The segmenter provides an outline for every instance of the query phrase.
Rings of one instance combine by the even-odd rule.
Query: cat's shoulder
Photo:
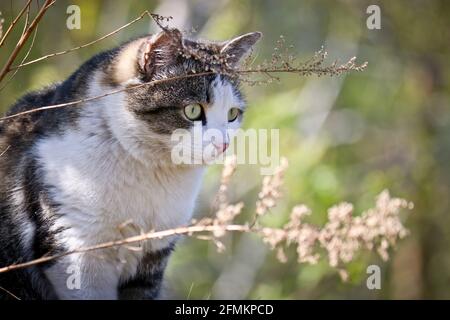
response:
[[[9,119],[0,121],[0,135],[13,135],[41,134],[48,133],[61,128],[65,125],[72,123],[78,118],[77,104],[70,104],[72,102],[85,98],[92,78],[91,75],[98,69],[106,68],[110,62],[115,56],[120,47],[98,53],[86,61],[65,80],[55,83],[36,91],[30,92],[19,98],[15,104],[9,108],[5,115],[7,117],[18,115]],[[70,105],[66,106],[57,106],[68,102]],[[34,112],[28,112],[35,109],[41,109]]]

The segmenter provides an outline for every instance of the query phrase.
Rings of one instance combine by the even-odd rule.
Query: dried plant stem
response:
[[[0,290],[2,290],[7,293],[7,294],[11,296],[15,299],[17,300],[21,300],[20,298],[8,290],[0,286]]]
[[[31,35],[44,15],[47,10],[54,4],[56,0],[46,0],[44,4],[41,8],[36,16],[29,26],[25,31],[17,43],[15,48],[9,57],[7,61],[4,66],[0,72],[0,83],[9,71],[11,71],[11,67],[27,40]]]
[[[6,120],[33,113],[35,112],[75,105],[80,104],[102,98],[115,94],[147,86],[155,85],[160,83],[194,77],[204,76],[209,75],[217,73],[213,71],[208,71],[192,74],[190,74],[152,81],[135,85],[127,86],[129,87],[113,90],[104,94],[77,100],[65,103],[58,104],[38,107],[33,109],[7,116],[3,117],[0,117],[0,121]],[[304,73],[309,73],[320,72],[322,69],[312,68],[297,68],[290,70],[286,70],[282,68],[273,68],[265,70],[251,69],[235,70],[234,72],[237,74],[262,73],[280,73],[284,72],[297,73],[303,74]]]
[[[37,27],[36,27],[30,46],[25,55],[21,62],[23,62],[27,59],[34,45],[38,29]],[[6,82],[0,87],[0,91],[1,91],[13,80],[17,73],[18,73],[19,69],[16,69]]]
[[[10,71],[39,62],[43,60],[73,52],[87,47],[91,45],[95,44],[113,35],[130,26],[144,18],[146,16],[151,17],[151,13],[146,10],[140,16],[126,24],[103,36],[95,40],[85,44],[66,50],[46,55],[30,61],[11,67]]]
[[[225,247],[219,239],[230,232],[249,233],[261,236],[263,242],[268,244],[272,250],[276,250],[278,259],[282,262],[286,262],[287,258],[284,252],[287,247],[295,246],[299,263],[315,264],[322,255],[317,250],[321,249],[327,254],[329,265],[334,268],[338,268],[340,274],[344,279],[348,277],[342,266],[354,259],[357,253],[362,249],[375,250],[386,261],[389,257],[387,250],[408,234],[399,217],[399,211],[404,208],[412,209],[413,204],[403,199],[391,198],[388,191],[383,191],[377,198],[375,207],[364,212],[359,216],[353,216],[353,205],[344,202],[328,210],[328,222],[321,228],[303,221],[304,217],[312,213],[305,205],[297,205],[292,209],[289,221],[280,228],[275,228],[246,223],[236,224],[234,220],[242,211],[243,203],[230,204],[226,195],[231,178],[236,168],[236,160],[226,161],[222,174],[221,186],[218,192],[220,205],[213,217],[205,217],[199,220],[192,220],[190,225],[161,231],[152,231],[125,238],[76,249],[59,254],[43,256],[34,260],[2,267],[0,273],[11,271],[44,263],[70,255],[117,247],[121,246],[133,250],[130,244],[155,239],[160,239],[180,235],[187,235],[198,239],[211,241],[221,252]],[[276,205],[276,201],[282,196],[281,188],[283,184],[283,177],[288,165],[286,159],[282,159],[282,163],[273,176],[265,178],[256,205],[256,214],[260,216],[267,214],[268,210]]]
[[[22,9],[19,13],[11,23],[6,31],[0,41],[0,47],[2,47],[5,42],[5,41],[9,34],[15,26],[19,20],[23,15],[25,12],[29,12],[30,7],[33,0],[28,0],[24,7]]]
[[[191,225],[189,226],[176,228],[162,231],[150,232],[136,236],[130,237],[124,239],[113,241],[103,243],[89,247],[81,248],[55,255],[48,256],[44,256],[40,258],[23,263],[19,263],[0,268],[0,273],[2,273],[44,263],[70,255],[78,253],[83,253],[103,249],[126,245],[153,239],[160,239],[177,235],[192,235],[198,233],[221,231],[234,232],[249,232],[250,228],[246,225]]]
[[[292,64],[294,59],[285,49],[282,53],[278,53],[280,48],[284,45],[284,37],[282,41],[278,41],[277,53],[272,54],[272,63],[265,62],[253,68],[241,69],[237,70],[229,67],[227,61],[227,57],[217,56],[207,56],[200,54],[199,48],[183,47],[179,54],[199,60],[207,65],[204,70],[194,70],[189,74],[129,86],[111,91],[97,96],[84,98],[74,101],[59,104],[44,106],[38,106],[33,109],[6,116],[0,118],[0,122],[6,120],[29,114],[36,112],[70,106],[74,106],[122,92],[146,86],[150,86],[159,83],[168,81],[215,74],[225,74],[248,83],[264,83],[264,81],[251,81],[243,77],[246,75],[256,73],[264,75],[268,78],[268,82],[279,79],[272,74],[281,73],[294,73],[303,76],[307,76],[312,74],[323,75],[337,75],[351,71],[362,71],[367,66],[367,62],[360,65],[355,64],[355,57],[351,58],[347,63],[338,66],[336,62],[329,66],[323,66],[322,64],[327,54],[323,48],[315,54],[313,58],[303,64],[297,65]],[[164,17],[145,11],[140,16],[115,30],[95,40],[83,45],[74,48],[59,52],[50,54],[28,62],[24,63],[25,59],[18,66],[11,66],[21,48],[49,6],[53,4],[56,0],[47,0],[35,19],[28,28],[26,28],[15,49],[0,73],[0,83],[8,72],[15,70],[11,80],[20,68],[46,59],[75,51],[87,47],[115,34],[121,30],[137,22],[146,16],[150,17],[157,23],[160,28],[166,32],[170,32],[168,28],[162,25],[162,21],[169,21],[172,17]]]
[[[301,67],[299,68],[294,68],[286,69],[280,68],[258,69],[251,69],[239,70],[238,73],[243,74],[260,73],[264,73],[268,75],[275,73],[293,73],[304,74],[311,73],[311,74],[323,72],[323,68],[318,67],[312,68],[307,67],[303,68]],[[338,72],[344,71],[346,69],[339,67],[338,66],[335,70]]]
[[[183,79],[192,77],[208,75],[213,74],[213,72],[204,72],[202,73],[185,75],[181,76],[164,79],[156,80],[149,82],[129,86],[124,88],[113,90],[104,94],[99,95],[87,98],[77,100],[65,103],[58,104],[39,107],[29,110],[0,118],[0,121],[2,121],[10,119],[40,111],[48,110],[53,109],[76,105],[102,98],[115,94],[126,91],[146,86],[154,85],[170,81]]]
[[[4,155],[8,150],[11,146],[9,145],[0,153],[0,157]]]
[[[22,36],[23,36],[27,29],[29,25],[30,13],[31,9],[31,5],[26,7],[25,21],[21,35]]]

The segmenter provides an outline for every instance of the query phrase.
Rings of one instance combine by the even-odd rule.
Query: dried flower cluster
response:
[[[235,155],[228,157],[225,160],[224,167],[222,171],[219,189],[217,195],[216,200],[217,198],[218,206],[219,208],[226,205],[226,204],[228,200],[228,187],[230,183],[232,177],[236,170],[237,164],[237,158]]]
[[[281,164],[274,174],[263,179],[263,184],[256,203],[255,220],[251,223],[237,224],[233,221],[241,213],[244,206],[242,202],[234,204],[229,202],[227,193],[231,179],[236,170],[237,161],[235,157],[229,157],[226,162],[222,173],[221,182],[216,199],[217,208],[214,216],[192,221],[190,225],[167,230],[142,232],[137,235],[88,247],[77,249],[52,256],[46,256],[30,261],[13,265],[0,267],[0,273],[27,267],[57,259],[70,254],[94,251],[119,246],[132,250],[131,244],[141,244],[145,241],[178,235],[185,235],[213,242],[221,252],[226,248],[220,239],[230,232],[242,232],[258,234],[277,254],[277,258],[282,262],[286,262],[285,249],[295,245],[298,263],[316,264],[325,251],[330,266],[338,269],[340,275],[344,280],[349,277],[344,269],[345,264],[353,260],[358,253],[363,250],[376,250],[383,260],[389,259],[388,250],[395,246],[397,242],[408,234],[400,219],[400,210],[404,208],[413,209],[413,204],[403,199],[391,198],[388,191],[383,191],[377,198],[375,207],[366,211],[359,216],[353,216],[353,206],[348,203],[342,203],[328,209],[328,221],[322,228],[303,221],[312,212],[304,205],[293,206],[289,220],[283,227],[275,228],[260,225],[257,220],[268,213],[270,208],[274,207],[282,195],[283,178],[288,165],[286,159],[282,159]],[[129,225],[133,221],[128,221],[122,226]]]
[[[202,219],[198,222],[194,219],[192,224],[201,225],[211,225],[217,227],[213,232],[214,237],[217,238],[224,236],[226,232],[226,228],[222,228],[232,223],[235,217],[240,214],[243,207],[243,203],[231,204],[228,203],[228,190],[231,179],[237,167],[237,156],[232,156],[225,159],[224,169],[222,170],[220,186],[216,196],[214,205],[217,209],[214,218],[207,217]],[[219,244],[219,249],[223,249],[224,247],[218,240],[215,244]]]
[[[256,215],[261,216],[265,214],[268,210],[276,205],[276,201],[281,198],[282,194],[280,189],[283,184],[284,173],[288,166],[288,161],[284,158],[282,158],[281,164],[275,171],[273,175],[265,176],[262,183],[262,187],[261,191],[258,195],[258,199],[256,203]]]
[[[320,76],[325,75],[333,76],[352,71],[361,71],[366,68],[367,62],[360,65],[355,64],[356,58],[349,59],[346,63],[339,65],[335,62],[329,66],[323,66],[327,53],[322,49],[316,53],[313,58],[303,63],[295,63],[295,57],[290,52],[292,46],[286,47],[284,37],[281,36],[274,50],[271,60],[252,66],[255,59],[250,54],[241,68],[237,68],[235,64],[231,63],[233,57],[228,54],[219,52],[217,46],[197,43],[183,38],[181,30],[169,28],[168,24],[172,18],[163,16],[145,11],[138,17],[113,31],[95,40],[80,46],[59,52],[48,54],[30,61],[24,62],[32,48],[31,44],[29,51],[22,62],[17,65],[13,64],[24,45],[37,26],[48,9],[54,4],[54,0],[45,0],[33,22],[23,31],[21,39],[0,71],[0,83],[8,73],[14,71],[14,73],[4,86],[8,84],[20,68],[54,57],[66,54],[85,48],[109,37],[128,27],[146,17],[151,17],[162,30],[171,36],[173,44],[177,46],[178,54],[187,58],[191,58],[199,62],[199,66],[194,67],[184,75],[171,78],[157,80],[105,93],[100,95],[48,106],[38,106],[33,109],[0,118],[0,122],[9,119],[40,111],[70,106],[80,105],[87,101],[91,101],[146,85],[153,85],[159,82],[164,82],[184,78],[209,74],[223,74],[229,76],[232,81],[241,81],[250,85],[267,84],[279,79],[276,75],[280,73],[293,73],[304,76],[316,75]],[[31,0],[29,0],[8,28],[0,42],[0,46],[4,43],[9,33],[15,26],[25,12],[30,8]],[[255,74],[260,75],[263,79],[255,80],[250,76]]]
[[[158,14],[150,13],[149,13],[152,18],[159,27],[163,30],[168,30],[169,26],[167,25],[163,25],[163,23],[168,23],[174,18],[171,16],[163,16]]]
[[[300,76],[309,76],[313,75],[322,76],[337,76],[348,72],[355,71],[359,72],[364,70],[369,63],[356,64],[356,57],[352,57],[346,62],[338,65],[338,61],[334,61],[331,65],[326,66],[324,63],[328,54],[323,47],[315,53],[313,57],[303,62],[297,62],[297,57],[292,53],[293,45],[287,46],[284,36],[280,36],[280,38],[277,42],[270,60],[264,60],[262,63],[252,66],[253,60],[251,56],[246,62],[247,69],[241,71],[241,79],[250,84],[269,84],[275,81],[280,81],[279,77],[272,75],[285,72],[298,74]],[[264,75],[266,79],[256,81],[242,76],[249,75],[254,73]]]
[[[389,197],[389,192],[385,190],[377,197],[375,208],[369,209],[360,216],[353,217],[353,206],[348,203],[342,203],[333,207],[328,210],[328,222],[321,228],[303,222],[303,218],[311,213],[309,209],[302,205],[294,207],[291,214],[290,221],[281,229],[263,229],[264,239],[273,248],[278,250],[278,256],[283,261],[285,256],[283,251],[286,246],[295,245],[300,263],[316,264],[321,255],[317,252],[321,247],[326,252],[330,266],[339,268],[353,260],[356,254],[364,248],[368,250],[375,249],[385,262],[389,257],[388,249],[396,245],[397,241],[405,237],[409,233],[400,221],[399,213],[402,208],[412,209],[413,204],[403,199]]]
[[[182,41],[182,33],[177,29],[171,29],[167,26],[162,25],[163,21],[170,21],[172,17],[165,17],[155,14],[151,14],[151,16],[162,30],[170,35],[178,46],[178,54],[188,59],[193,59],[200,62],[202,67],[189,70],[189,73],[194,73],[213,72],[227,75],[232,79],[240,80],[251,85],[262,84],[267,84],[279,79],[275,74],[287,72],[297,74],[301,76],[309,76],[313,75],[322,76],[326,75],[333,76],[337,76],[347,72],[356,71],[363,71],[369,63],[365,62],[359,66],[355,62],[357,57],[353,57],[343,64],[338,64],[337,60],[328,66],[323,65],[328,53],[322,48],[310,59],[304,62],[297,63],[295,55],[292,53],[293,45],[287,46],[285,39],[282,35],[277,42],[270,60],[265,60],[260,64],[252,66],[255,59],[252,54],[247,57],[242,67],[237,69],[229,62],[233,57],[218,51],[216,46],[212,45],[195,43],[188,40]],[[267,77],[262,80],[255,80],[251,79],[251,74],[259,74]]]
[[[400,219],[400,209],[413,209],[413,204],[403,199],[390,197],[389,192],[385,190],[377,197],[375,207],[364,212],[359,216],[353,216],[353,205],[345,202],[332,207],[328,211],[328,221],[322,228],[303,221],[312,212],[304,205],[297,205],[292,209],[289,221],[281,228],[264,227],[257,224],[245,225],[238,228],[232,224],[233,220],[242,210],[244,204],[228,204],[226,194],[231,177],[236,169],[236,162],[234,157],[224,165],[219,193],[220,205],[214,218],[204,218],[199,221],[193,221],[193,225],[214,226],[212,233],[215,242],[220,250],[224,249],[223,244],[217,239],[225,235],[231,226],[238,231],[252,232],[260,235],[265,243],[277,252],[277,258],[282,262],[286,262],[285,248],[295,246],[299,263],[316,264],[325,251],[330,267],[338,268],[340,276],[345,280],[348,276],[342,266],[353,260],[361,250],[376,250],[383,260],[389,259],[388,249],[395,246],[398,240],[404,238],[408,233]],[[280,166],[272,176],[267,176],[263,179],[262,188],[257,199],[255,217],[257,218],[266,214],[270,208],[274,207],[282,195],[283,176],[288,166],[286,159],[283,159]]]

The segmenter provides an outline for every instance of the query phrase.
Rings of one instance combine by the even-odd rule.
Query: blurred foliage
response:
[[[185,30],[196,28],[200,36],[219,40],[255,30],[263,31],[264,37],[257,50],[257,60],[269,57],[280,34],[298,50],[300,60],[308,58],[323,45],[329,51],[330,61],[357,56],[359,62],[368,61],[370,65],[366,71],[336,78],[304,78],[285,74],[279,84],[246,88],[249,104],[244,127],[280,128],[281,154],[289,159],[285,198],[265,221],[278,226],[286,221],[290,208],[297,203],[305,203],[313,209],[312,222],[325,222],[327,207],[343,200],[353,202],[359,212],[373,205],[375,195],[387,187],[393,194],[415,202],[415,211],[406,219],[411,235],[401,243],[389,263],[383,263],[374,255],[367,254],[349,265],[350,281],[344,284],[325,262],[314,266],[298,265],[291,251],[290,262],[283,264],[259,241],[250,235],[231,235],[226,238],[227,251],[219,255],[212,244],[201,240],[185,239],[181,241],[169,265],[167,274],[170,297],[185,298],[324,299],[347,298],[450,298],[450,184],[450,139],[449,84],[450,1],[296,1],[182,0],[152,1],[58,1],[39,26],[35,43],[28,60],[83,44],[111,31],[131,20],[147,9],[156,13],[174,16],[173,25]],[[155,24],[145,19],[113,36],[88,48],[22,68],[0,94],[0,107],[4,110],[24,93],[65,78],[94,53],[114,46],[125,40],[156,30]],[[261,179],[257,166],[243,166],[237,171],[232,192],[234,199],[243,199],[247,206],[242,220],[251,216]],[[199,216],[209,214],[211,201],[217,187],[220,167],[212,167],[207,175],[197,211]],[[382,289],[371,291],[366,288],[366,267],[370,264],[379,264],[382,271]],[[66,7],[74,2],[81,7],[82,30],[67,30],[66,25]],[[366,7],[377,3],[381,9],[381,30],[368,30],[366,26]],[[0,9],[6,24],[25,2],[1,0]],[[4,62],[21,30],[17,28],[0,53],[0,62]]]

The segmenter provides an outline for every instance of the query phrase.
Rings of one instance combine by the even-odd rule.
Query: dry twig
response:
[[[11,66],[10,71],[26,66],[54,57],[70,53],[87,47],[97,43],[109,37],[114,35],[124,29],[130,26],[144,18],[146,16],[152,16],[146,9],[140,16],[124,25],[101,37],[85,44],[66,50],[49,54],[27,62],[15,66]]]
[[[9,57],[7,61],[0,72],[0,83],[4,79],[5,75],[10,71],[10,68],[29,37],[30,37],[36,27],[41,20],[47,10],[54,4],[56,0],[46,0],[34,19],[22,35],[17,43],[15,48]]]
[[[294,64],[295,58],[290,54],[288,49],[281,50],[286,43],[282,36],[275,47],[271,62],[266,61],[254,67],[247,63],[247,68],[241,69],[235,69],[229,65],[228,61],[231,56],[219,54],[208,54],[202,44],[194,47],[184,44],[179,50],[179,54],[186,58],[192,58],[201,62],[204,67],[200,70],[192,70],[187,74],[161,80],[152,81],[115,90],[97,96],[85,98],[70,102],[46,106],[38,106],[33,109],[0,118],[0,122],[6,120],[36,112],[70,106],[82,105],[84,103],[122,92],[167,81],[177,80],[185,78],[203,76],[216,73],[229,75],[233,79],[238,79],[249,84],[259,84],[270,83],[274,80],[279,80],[273,74],[289,72],[305,76],[315,74],[319,76],[324,75],[339,75],[345,72],[364,70],[367,66],[367,62],[360,65],[355,64],[355,56],[343,64],[339,65],[335,62],[329,66],[323,66],[327,53],[322,49],[315,54],[313,58],[303,63]],[[179,33],[162,24],[168,22],[173,17],[165,17],[145,11],[137,18],[115,30],[95,40],[83,45],[67,50],[47,55],[31,61],[14,66],[11,65],[30,33],[44,13],[54,1],[47,0],[38,15],[24,33],[7,63],[0,73],[0,82],[8,72],[34,63],[53,57],[69,53],[87,47],[115,34],[121,30],[135,23],[146,16],[150,16],[164,32],[168,32],[176,37]],[[249,80],[246,76],[252,74],[264,74],[268,79],[256,81]],[[252,62],[251,58],[246,62]]]
[[[44,106],[7,116],[0,118],[0,121],[4,121],[10,119],[40,111],[48,110],[70,106],[74,106],[79,104],[81,107],[83,103],[88,102],[109,96],[115,94],[126,91],[135,89],[146,86],[150,86],[166,82],[188,78],[192,77],[208,75],[212,74],[212,72],[206,72],[199,74],[194,74],[186,75],[164,79],[156,80],[149,82],[139,84],[135,85],[131,85],[125,88],[113,90],[104,94],[99,95],[91,97],[81,99],[65,103],[56,104],[54,105]]]
[[[0,46],[1,48],[4,44],[6,39],[12,30],[25,12],[28,12],[30,8],[32,0],[28,0],[24,7],[22,9],[19,13],[11,23],[8,28],[2,36],[0,32],[0,36],[1,38],[0,42]]]
[[[375,208],[367,210],[361,216],[353,217],[353,206],[347,203],[340,204],[329,209],[328,214],[329,221],[321,228],[303,221],[304,217],[310,214],[310,210],[304,205],[298,205],[293,208],[288,222],[281,228],[262,226],[258,223],[252,224],[235,224],[234,219],[243,210],[243,203],[231,204],[225,194],[231,177],[236,168],[236,161],[227,161],[222,174],[222,180],[219,192],[220,205],[215,216],[192,221],[191,225],[160,231],[153,231],[122,239],[99,244],[37,259],[0,268],[0,273],[11,271],[51,261],[69,255],[128,245],[154,239],[159,239],[179,235],[185,235],[212,241],[221,252],[226,248],[219,239],[230,232],[251,233],[259,235],[272,249],[276,250],[278,259],[282,262],[286,262],[287,258],[284,252],[287,247],[295,245],[299,263],[315,264],[321,256],[320,250],[327,254],[330,266],[338,269],[343,277],[347,276],[342,266],[354,259],[357,253],[364,249],[371,250],[375,249],[384,260],[388,260],[388,249],[396,244],[399,239],[405,237],[408,233],[401,222],[399,215],[400,209],[405,208],[412,209],[413,204],[402,199],[391,198],[388,192],[384,191],[378,196]],[[274,207],[277,201],[282,195],[283,176],[288,164],[284,159],[281,165],[271,179],[266,179],[263,185],[263,190],[259,195],[255,214],[257,218],[266,214],[268,210],[262,208]]]

